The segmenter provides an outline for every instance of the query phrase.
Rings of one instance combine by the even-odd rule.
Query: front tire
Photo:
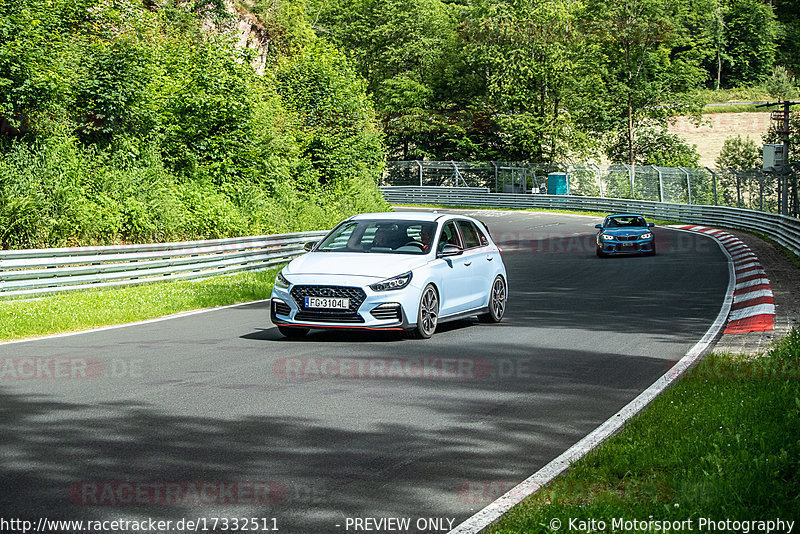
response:
[[[284,336],[291,339],[295,339],[304,337],[310,330],[306,328],[285,326],[279,325],[277,327],[280,333]]]
[[[479,322],[490,323],[499,323],[502,319],[506,308],[507,294],[507,289],[505,281],[502,276],[497,275],[493,283],[489,298],[489,312],[478,316]]]
[[[423,291],[421,297],[418,312],[417,325],[414,329],[410,331],[410,336],[417,339],[427,339],[431,337],[435,331],[438,324],[439,312],[439,297],[434,284],[428,284]]]

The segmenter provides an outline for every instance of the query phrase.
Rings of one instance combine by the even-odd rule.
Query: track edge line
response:
[[[724,302],[715,320],[700,340],[672,367],[645,390],[594,430],[522,482],[454,528],[447,534],[476,534],[493,523],[514,506],[562,473],[574,462],[583,457],[606,439],[620,430],[625,423],[647,406],[650,402],[690,368],[706,353],[725,327],[732,304],[735,281],[735,270],[731,255],[719,240],[710,235],[677,228],[668,228],[677,231],[684,231],[697,235],[704,235],[716,243],[728,259],[728,267],[729,279]]]

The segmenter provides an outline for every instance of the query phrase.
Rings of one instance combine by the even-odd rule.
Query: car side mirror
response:
[[[463,249],[459,246],[451,244],[445,244],[441,251],[436,255],[439,257],[449,257],[461,255],[463,253]]]
[[[649,224],[648,222],[648,227],[654,227],[655,225],[654,223],[650,222]]]
[[[306,242],[303,247],[306,252],[311,251],[312,249],[317,243],[316,241],[312,241],[310,242]]]
[[[602,224],[596,224],[595,227],[597,229],[601,229],[603,228]]]

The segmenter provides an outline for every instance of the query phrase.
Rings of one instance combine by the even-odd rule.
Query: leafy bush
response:
[[[340,51],[317,42],[309,32],[284,33],[282,53],[266,76],[259,76],[250,65],[247,51],[238,48],[222,3],[214,0],[183,5],[169,0],[162,4],[137,0],[0,0],[0,116],[5,125],[0,136],[0,245],[4,248],[35,247],[213,238],[330,227],[341,218],[359,211],[388,208],[374,185],[383,165],[384,149],[365,86]],[[279,27],[299,15],[284,9],[277,14]]]
[[[665,167],[684,167],[691,168],[698,167],[700,158],[695,146],[689,145],[677,135],[670,133],[664,127],[653,126],[642,128],[637,134],[634,145],[634,151],[637,165],[653,165]],[[626,137],[622,134],[607,148],[607,155],[612,161],[617,162],[627,161],[628,146]]]
[[[725,139],[724,143],[719,155],[716,160],[716,163],[719,168],[731,168],[739,170],[746,170],[756,168],[760,162],[761,154],[759,148],[753,140],[749,138],[743,138],[738,135],[735,137],[729,137]]]

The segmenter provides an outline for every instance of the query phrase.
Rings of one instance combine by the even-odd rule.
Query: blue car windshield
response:
[[[639,216],[622,216],[618,217],[611,217],[607,218],[604,226],[607,228],[636,228],[647,227],[647,224],[644,218]]]
[[[379,253],[424,255],[430,252],[437,224],[432,222],[413,221],[359,220],[345,223],[339,226],[320,243],[316,250],[318,252]]]

